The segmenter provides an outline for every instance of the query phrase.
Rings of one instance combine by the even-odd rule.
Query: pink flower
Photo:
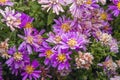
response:
[[[0,9],[0,13],[1,13],[3,17],[2,22],[4,22],[8,25],[6,26],[9,26],[12,31],[14,31],[16,27],[17,28],[21,28],[19,26],[21,23],[21,14],[17,12],[15,12],[14,8],[12,11],[10,7],[6,7],[5,10],[6,11],[4,11]]]
[[[111,80],[120,80],[120,76],[115,76],[112,78],[109,79]]]
[[[82,68],[89,69],[91,65],[93,62],[91,61],[95,58],[90,54],[92,53],[87,53],[77,52],[79,53],[78,57],[77,55],[75,59],[77,67],[78,68]]]
[[[62,9],[62,5],[66,5],[65,4],[63,0],[38,0],[38,4],[39,2],[41,4],[43,9],[47,9],[47,12],[51,10],[49,9],[53,9],[53,13],[57,13],[55,14],[59,15],[59,12],[64,12],[63,7]]]

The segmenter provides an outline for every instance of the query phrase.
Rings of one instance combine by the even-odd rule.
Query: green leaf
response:
[[[53,23],[54,20],[53,19],[55,18],[55,14],[51,13],[49,13],[47,20],[47,25],[51,25],[49,24]]]

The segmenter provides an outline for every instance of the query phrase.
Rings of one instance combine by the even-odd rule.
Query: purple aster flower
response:
[[[81,18],[82,14],[82,12],[86,12],[86,13],[90,11],[88,9],[90,8],[91,9],[100,7],[96,4],[96,0],[73,0],[72,5],[70,7],[70,11],[73,16],[79,18]]]
[[[117,64],[114,62],[113,61],[111,57],[109,56],[107,56],[104,62],[98,64],[98,66],[99,66],[103,67],[104,71],[107,75],[109,77],[112,75],[116,74]]]
[[[99,16],[100,14],[100,19],[107,21],[109,21],[113,20],[112,15],[108,13],[108,10],[105,11],[103,8],[100,8],[99,13],[100,13]]]
[[[0,80],[3,80],[2,75],[2,66],[0,62]]]
[[[101,29],[102,29],[102,32],[105,33],[112,34],[112,28],[108,22],[106,22]]]
[[[41,35],[43,34],[44,30],[42,30],[38,33],[39,34],[35,33],[37,31],[33,29],[35,28],[30,27],[29,28],[25,28],[24,30],[25,36],[19,35],[18,36],[24,40],[20,46],[20,48],[24,47],[27,48],[28,53],[31,54],[32,53],[32,49],[33,47],[35,51],[37,49],[40,48],[40,44],[41,45],[43,41],[43,37]],[[33,34],[34,32],[35,34]]]
[[[22,13],[21,16],[21,22],[20,26],[21,28],[26,27],[32,27],[32,25],[31,24],[34,19],[35,18],[32,18],[28,15],[24,13]]]
[[[44,65],[45,64],[46,65],[51,64],[51,60],[54,56],[55,52],[48,44],[49,43],[43,42],[43,46],[40,48],[39,53],[40,51],[39,57],[45,57]]]
[[[4,11],[0,9],[0,13],[1,13],[4,19],[2,19],[2,22],[5,22],[7,25],[7,27],[8,25],[13,32],[15,29],[16,28],[20,28],[20,26],[19,26],[21,23],[21,14],[17,12],[14,11],[16,10],[11,10],[11,8],[10,7],[6,7],[5,10],[6,11]]]
[[[112,0],[113,4],[114,5],[110,5],[108,9],[111,10],[113,15],[117,17],[120,13],[120,1],[118,0]]]
[[[112,52],[117,53],[119,52],[119,49],[117,41],[114,39],[113,38],[109,44],[111,53]]]
[[[81,7],[81,3],[78,3],[74,2],[70,7],[70,11],[72,15],[73,16],[77,18],[81,18],[82,16],[82,12],[89,12],[87,9],[82,6]]]
[[[66,16],[61,16],[63,17],[59,17],[57,21],[57,19],[54,20],[56,24],[53,25],[54,31],[54,32],[58,33],[62,31],[63,32],[68,32],[72,30],[71,24],[71,20],[70,19],[65,17]]]
[[[19,70],[20,69],[24,67],[27,62],[28,64],[29,60],[29,56],[28,56],[26,51],[22,50],[16,50],[16,47],[15,46],[11,48],[8,50],[8,52],[11,56],[6,62],[6,63],[10,68],[12,71],[12,73],[17,75]]]
[[[0,6],[8,5],[9,6],[13,6],[14,4],[15,3],[11,2],[11,0],[0,0]]]
[[[59,49],[57,53],[55,55],[52,61],[52,65],[53,67],[57,67],[59,71],[60,70],[67,69],[67,71],[70,67],[69,60],[71,59],[69,55],[72,53],[70,51],[69,53],[67,49],[65,50]]]
[[[92,10],[91,11],[91,18],[88,20],[91,21],[92,27],[90,28],[94,31],[98,31],[102,26],[103,28],[103,26],[105,22],[104,18],[105,20],[105,18],[108,19],[105,17],[103,18],[101,14],[103,13],[99,10],[101,9],[94,9]]]
[[[23,76],[22,80],[27,80],[27,79],[31,80],[35,79],[33,80],[37,80],[40,76],[41,71],[36,69],[39,67],[39,62],[37,60],[33,60],[32,63],[30,63],[26,64],[26,65],[23,69],[23,71],[21,75]]]
[[[59,12],[64,12],[63,7],[62,9],[62,5],[65,5],[65,2],[62,0],[38,0],[38,4],[39,2],[41,4],[43,9],[47,9],[47,13],[51,8],[53,9],[53,13],[57,13],[55,14],[59,15]]]
[[[86,36],[77,32],[71,32],[63,34],[61,38],[62,40],[60,44],[61,44],[60,47],[60,48],[64,49],[68,48],[73,49],[78,49],[76,48],[85,50],[86,49],[85,45],[88,43],[88,39],[87,41]]]
[[[92,28],[92,24],[91,21],[84,19],[79,20],[79,19],[76,18],[72,21],[71,26],[74,27],[74,31],[76,32],[76,31],[85,35],[89,37],[91,32],[90,32]],[[86,17],[87,19],[89,18],[87,17]]]
[[[86,0],[85,6],[88,8],[94,9],[95,8],[99,8],[99,5],[98,5],[96,0]]]
[[[62,39],[61,38],[61,34],[62,36],[63,32],[61,32],[57,34],[55,34],[51,32],[50,31],[48,35],[49,37],[46,41],[50,43],[57,44],[59,44],[60,43]]]

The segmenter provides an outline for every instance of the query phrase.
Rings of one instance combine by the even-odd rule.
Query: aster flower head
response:
[[[2,66],[0,62],[0,80],[3,80],[2,75]]]
[[[87,36],[87,37],[90,36],[90,33],[92,25],[90,21],[85,19],[85,18],[80,19],[74,18],[74,19],[71,24],[71,25],[74,29],[73,28],[74,32],[79,32],[81,35],[81,33]],[[88,19],[90,17],[84,16],[85,17]]]
[[[109,56],[107,56],[104,62],[98,64],[98,66],[99,66],[103,67],[104,71],[108,76],[109,77],[111,76],[109,75],[116,74],[117,64],[114,62],[113,61],[111,57]]]
[[[103,13],[102,9],[98,9],[100,8],[96,9],[91,9],[90,12],[91,12],[91,16],[89,20],[90,20],[93,28],[91,29],[95,31],[96,31],[100,29],[103,25],[103,24],[105,21],[103,20],[107,19],[107,16],[105,15],[102,16],[101,14]]]
[[[35,28],[29,27],[30,28],[25,28],[24,30],[25,36],[19,35],[18,36],[24,40],[20,46],[21,49],[22,47],[26,48],[29,54],[33,53],[32,52],[32,48],[34,48],[34,50],[38,49],[42,43],[43,41],[43,39],[41,35],[44,33],[44,30],[42,30],[38,33],[35,32],[37,31],[33,29]],[[34,33],[36,34],[33,34]]]
[[[82,16],[82,12],[86,12],[89,11],[85,8],[83,6],[82,8],[80,4],[76,4],[75,0],[72,5],[70,7],[70,11],[72,15],[73,16],[77,18],[81,18]]]
[[[20,69],[24,67],[27,62],[28,64],[29,60],[29,56],[27,55],[27,51],[19,50],[17,50],[15,46],[11,48],[8,50],[8,52],[11,56],[6,62],[6,63],[10,68],[11,69],[13,74],[17,75],[19,70]],[[15,71],[16,71],[16,72],[15,73]]]
[[[112,52],[117,53],[119,52],[119,49],[117,41],[114,39],[113,38],[109,44],[111,53]]]
[[[81,68],[89,69],[92,63],[92,60],[95,58],[90,54],[92,53],[86,53],[78,52],[79,54],[80,55],[75,57],[76,64],[78,69]]]
[[[87,48],[85,47],[89,41],[86,39],[86,36],[77,32],[71,32],[63,34],[61,38],[62,38],[62,40],[60,44],[61,44],[60,47],[60,48],[65,49],[65,48],[76,49],[81,49],[85,50]]]
[[[101,29],[103,33],[113,34],[112,33],[112,28],[108,22],[106,22]]]
[[[91,9],[99,8],[99,5],[98,5],[96,0],[86,0],[85,6]]]
[[[11,0],[0,0],[0,6],[8,5],[9,6],[13,6],[14,4],[15,3],[11,2]]]
[[[102,20],[109,21],[113,20],[112,17],[112,15],[108,13],[108,10],[105,11],[103,8],[100,8],[99,13],[101,21]]]
[[[62,9],[62,5],[66,5],[65,4],[63,0],[38,0],[38,3],[41,4],[43,9],[47,9],[47,13],[50,9],[52,9],[54,14],[55,12],[58,16],[59,14],[59,12],[64,12],[63,7]]]
[[[24,13],[22,13],[21,16],[21,22],[20,27],[23,28],[23,27],[28,28],[33,26],[31,25],[34,19],[35,18],[33,18],[28,15]]]
[[[42,47],[40,48],[39,53],[40,51],[39,57],[45,57],[44,64],[46,65],[51,64],[52,58],[53,58],[55,54],[55,50],[52,49],[48,44],[49,43],[44,42]]]
[[[110,34],[104,33],[100,33],[101,35],[99,37],[100,42],[105,45],[109,45],[110,41],[111,43],[112,37]]]
[[[113,63],[112,57],[111,59],[108,55],[108,57],[106,57],[105,62],[102,63],[103,67],[108,69],[109,70],[114,70],[115,71],[117,67],[117,65],[114,61]]]
[[[39,67],[39,62],[37,60],[33,60],[32,63],[27,63],[23,69],[23,71],[21,75],[23,76],[22,80],[27,80],[25,79],[34,80],[32,79],[37,80],[40,76],[41,71],[36,69]]]
[[[120,13],[120,1],[118,0],[112,0],[113,4],[114,5],[110,5],[108,9],[112,11],[112,13],[116,18]]]
[[[6,7],[5,10],[6,11],[4,11],[0,9],[0,13],[1,13],[3,17],[2,22],[4,22],[8,25],[6,26],[9,26],[12,31],[14,31],[16,27],[17,28],[20,28],[19,24],[20,26],[21,23],[21,14],[20,13],[15,11],[14,8],[12,11],[10,7]]]
[[[63,17],[59,17],[57,21],[57,19],[54,20],[56,24],[53,25],[54,32],[58,33],[59,32],[68,32],[72,30],[71,24],[71,20],[70,19],[65,17],[66,16],[61,16]]]
[[[49,38],[45,40],[47,41],[47,42],[55,44],[59,44],[60,43],[62,39],[61,38],[61,34],[62,36],[63,32],[61,32],[57,34],[53,33],[54,32],[49,32],[48,34]]]
[[[7,51],[8,49],[8,45],[9,47],[8,40],[9,40],[8,37],[5,41],[0,43],[0,56],[5,59],[11,58],[10,57],[10,56]]]
[[[68,52],[67,48],[66,50],[59,49],[58,52],[57,52],[52,60],[52,66],[57,68],[59,70],[67,69],[67,71],[70,67],[69,60],[71,59],[70,56],[71,52]]]
[[[90,8],[91,9],[99,7],[96,3],[96,0],[73,0],[72,5],[70,7],[70,11],[73,16],[79,18],[81,18],[82,14],[82,12],[86,12],[86,13],[90,11],[88,9]]]

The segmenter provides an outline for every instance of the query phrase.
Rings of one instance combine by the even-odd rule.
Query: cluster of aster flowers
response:
[[[0,10],[0,14],[3,16],[1,20],[4,24],[5,22],[8,27],[10,27],[11,31],[15,31],[17,29],[22,31],[23,29],[24,33],[22,34],[17,34],[18,38],[22,40],[21,44],[16,47],[17,45],[9,48],[8,39],[7,39],[3,42],[0,43],[0,56],[7,61],[4,63],[8,66],[12,73],[16,75],[16,76],[20,73],[22,77],[22,80],[30,79],[31,80],[36,80],[40,78],[43,80],[47,77],[51,77],[48,73],[49,67],[55,68],[60,75],[64,76],[68,75],[71,71],[71,66],[72,64],[70,63],[72,59],[71,55],[74,55],[75,55],[75,61],[76,66],[74,66],[75,68],[88,69],[90,68],[93,63],[92,61],[95,57],[90,53],[88,53],[88,51],[87,46],[91,43],[91,38],[94,38],[97,42],[101,42],[102,45],[109,46],[110,50],[110,52],[117,53],[119,52],[118,47],[117,40],[112,37],[112,29],[110,25],[110,23],[113,19],[111,14],[109,14],[110,10],[116,9],[117,10],[113,11],[114,16],[118,16],[119,12],[118,13],[120,6],[120,2],[116,0],[112,0],[115,5],[116,6],[109,6],[109,10],[104,10],[104,9],[100,7],[98,3],[101,2],[104,6],[106,2],[106,0],[38,0],[38,2],[44,10],[47,9],[47,12],[51,10],[59,16],[60,12],[64,12],[64,8],[62,7],[69,7],[68,13],[69,11],[71,16],[70,18],[69,18],[64,15],[58,18],[59,19],[54,19],[54,23],[52,26],[53,30],[48,33],[47,34],[47,39],[42,36],[45,32],[45,30],[38,31],[32,24],[34,20],[35,19],[26,14],[21,12],[16,11],[10,7],[6,7],[5,10],[1,9]],[[105,72],[106,72],[109,78],[111,74],[116,74],[116,69],[119,65],[120,68],[120,61],[115,61],[118,63],[113,62],[112,58],[107,57],[104,63],[98,64],[98,65],[103,67]],[[36,59],[34,60],[30,58],[31,55],[36,53],[37,54],[38,53],[37,57],[38,57],[45,60],[43,62],[45,66],[50,66],[47,68],[41,66],[40,62]],[[0,0],[0,5],[8,5],[12,2],[8,0],[2,0],[1,2]],[[0,63],[0,80],[1,80],[1,65]],[[75,53],[74,52],[79,54],[77,55],[73,54]],[[113,77],[117,78],[117,75]],[[111,80],[113,79],[112,77]]]

